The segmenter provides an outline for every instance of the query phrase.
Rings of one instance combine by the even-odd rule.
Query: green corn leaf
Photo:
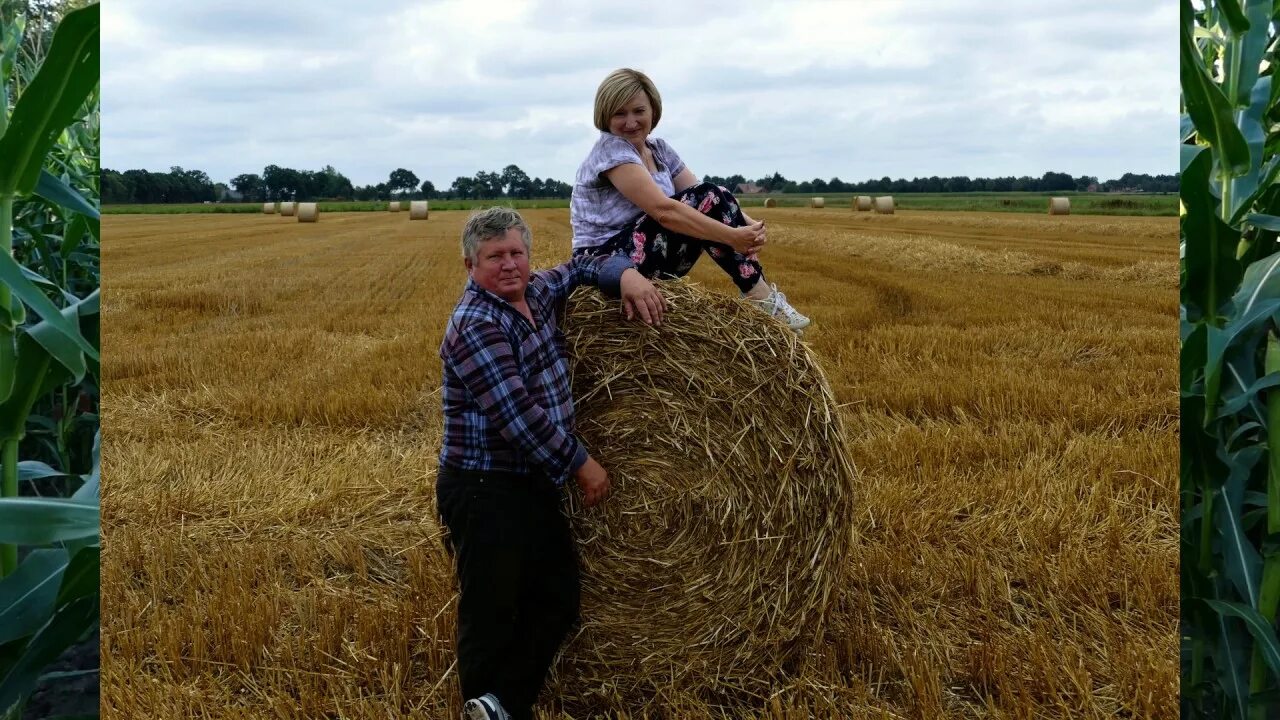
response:
[[[1231,23],[1231,31],[1228,36],[1224,54],[1225,85],[1228,89],[1228,97],[1234,106],[1241,107],[1249,104],[1251,91],[1255,91],[1261,64],[1268,40],[1268,25],[1271,3],[1252,0],[1247,5],[1240,19],[1245,20],[1241,26]],[[1268,84],[1263,100],[1264,106],[1269,97],[1270,89]],[[1240,12],[1238,4],[1235,9]]]
[[[98,502],[100,490],[100,466],[101,444],[101,432],[100,427],[95,433],[94,443],[92,451],[93,466],[90,473],[84,477],[85,483],[73,494],[72,499],[82,502]]]
[[[1217,0],[1217,5],[1233,34],[1241,34],[1247,32],[1250,27],[1250,22],[1241,8],[1237,0]]]
[[[8,253],[0,253],[0,281],[8,285],[13,293],[19,297],[38,315],[55,330],[68,338],[74,346],[93,359],[98,359],[98,351],[81,334],[76,324],[59,310],[26,276],[22,269]],[[73,361],[69,358],[59,356],[59,362]]]
[[[1202,316],[1212,322],[1217,316],[1223,303],[1236,288],[1242,276],[1242,268],[1234,255],[1241,233],[1222,221],[1217,211],[1217,205],[1208,189],[1212,160],[1211,152],[1203,150],[1196,153],[1182,174],[1179,194],[1187,213],[1181,219],[1180,232],[1186,243],[1185,261],[1187,276],[1183,288],[1183,303],[1190,308],[1197,309]]]
[[[1252,471],[1264,454],[1262,448],[1250,448],[1229,458],[1229,476],[1227,481],[1218,491],[1218,497],[1214,505],[1214,529],[1220,534],[1223,566],[1226,575],[1241,599],[1251,607],[1256,608],[1260,592],[1260,579],[1263,561],[1257,550],[1245,534],[1242,525],[1242,511],[1244,488]]]
[[[95,4],[67,13],[59,23],[52,42],[37,74],[14,105],[7,130],[0,140],[0,194],[30,194],[35,188],[48,151],[67,125],[74,121],[81,108],[98,83],[100,59],[99,44],[99,4]]]
[[[45,545],[51,543],[99,536],[99,510],[97,506],[62,498],[22,498],[0,498],[0,542],[24,545]]]
[[[1280,232],[1280,217],[1272,215],[1254,213],[1250,214],[1245,217],[1245,222],[1252,226],[1271,231]]]
[[[1218,419],[1239,413],[1255,400],[1260,392],[1280,385],[1280,373],[1275,373],[1257,380],[1249,385],[1245,390],[1223,402],[1217,416]]]
[[[1193,331],[1183,340],[1180,356],[1180,388],[1183,393],[1190,392],[1197,379],[1203,379],[1203,373],[1207,359],[1207,324],[1200,323],[1196,325]]]
[[[1212,80],[1201,56],[1192,39],[1189,25],[1184,21],[1180,26],[1180,66],[1181,86],[1187,111],[1199,136],[1210,144],[1219,155],[1219,161],[1231,176],[1247,173],[1249,165],[1249,151],[1244,139],[1235,123],[1230,103],[1220,87]],[[1185,19],[1190,13],[1190,0],[1182,0]]]
[[[1181,143],[1185,143],[1194,135],[1195,129],[1189,115],[1183,113],[1180,117],[1180,130],[1179,137]]]
[[[58,610],[30,641],[25,651],[7,673],[0,677],[0,709],[12,707],[25,699],[33,690],[44,668],[54,662],[62,653],[99,623],[99,597],[95,596],[81,598]]]
[[[31,552],[13,574],[0,580],[0,645],[34,634],[48,619],[53,613],[63,575],[68,565],[68,554],[64,549],[38,549]]]
[[[33,339],[56,361],[71,372],[77,381],[83,377],[87,369],[84,353],[64,334],[47,321],[43,321],[23,330]],[[78,314],[74,305],[62,310],[62,315],[70,320],[78,320]],[[80,335],[77,321],[77,335]]]
[[[83,215],[75,213],[67,222],[59,252],[64,259],[76,252],[89,232],[88,223]]]
[[[1230,224],[1234,226],[1238,224],[1240,218],[1249,210],[1259,193],[1262,174],[1262,160],[1266,134],[1264,126],[1264,117],[1269,100],[1272,78],[1268,76],[1257,80],[1253,89],[1252,100],[1246,109],[1238,114],[1238,125],[1249,149],[1250,161],[1248,171],[1230,180],[1232,205],[1230,209]]]
[[[1254,645],[1261,650],[1264,659],[1274,674],[1280,675],[1280,647],[1273,628],[1255,609],[1244,604],[1210,599],[1204,601],[1216,612],[1225,617],[1235,617],[1241,619],[1253,639]]]
[[[23,461],[18,463],[18,473],[19,481],[23,482],[52,477],[62,477],[68,474],[57,470],[44,463],[36,461]]]
[[[56,604],[60,607],[80,598],[98,594],[100,589],[100,547],[90,546],[79,549],[75,552],[65,570],[57,596]]]
[[[1249,649],[1249,634],[1238,622],[1231,622],[1228,617],[1218,613],[1216,621],[1218,629],[1218,638],[1213,650],[1214,659],[1219,671],[1221,686],[1237,711],[1236,717],[1244,719],[1249,697],[1248,681],[1249,671],[1247,660]],[[1206,604],[1218,601],[1206,600]]]
[[[65,209],[92,218],[95,222],[100,220],[99,210],[87,201],[82,195],[59,178],[42,169],[35,190],[35,194],[60,206]]]

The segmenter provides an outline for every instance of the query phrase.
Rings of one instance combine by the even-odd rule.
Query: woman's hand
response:
[[[629,268],[621,275],[621,293],[624,314],[627,320],[631,320],[637,315],[648,325],[660,325],[666,308],[666,300],[653,284],[633,268]]]
[[[732,229],[733,239],[728,243],[737,253],[748,256],[752,256],[763,248],[767,238],[764,222],[760,221],[755,223]]]

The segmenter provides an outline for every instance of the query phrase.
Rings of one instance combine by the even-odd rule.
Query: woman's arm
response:
[[[682,202],[666,197],[642,165],[628,163],[612,168],[604,173],[609,180],[625,197],[664,227],[679,233],[727,245],[744,254],[752,251],[763,226],[755,225],[736,228],[721,223],[706,216]]]

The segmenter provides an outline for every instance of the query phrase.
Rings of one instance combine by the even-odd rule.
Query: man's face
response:
[[[529,260],[519,228],[510,228],[504,234],[480,243],[476,259],[473,263],[469,258],[464,261],[472,279],[481,287],[510,302],[517,302],[523,300],[529,277]]]

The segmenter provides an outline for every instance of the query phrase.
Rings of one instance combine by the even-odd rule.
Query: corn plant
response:
[[[1181,539],[1183,716],[1270,718],[1280,709],[1280,648],[1274,627],[1280,598],[1280,256],[1276,233],[1280,230],[1280,133],[1274,131],[1280,118],[1280,82],[1274,82],[1277,2],[1207,0],[1201,9],[1181,0],[1180,44],[1181,118],[1181,377]]]
[[[43,669],[98,625],[99,544],[98,531],[99,441],[96,412],[90,413],[94,430],[91,467],[75,469],[65,426],[46,461],[19,457],[34,417],[34,409],[66,407],[69,392],[79,400],[87,390],[96,399],[98,371],[98,275],[96,251],[99,234],[96,181],[99,53],[99,7],[95,4],[65,14],[36,65],[21,49],[24,27],[21,18],[1,18],[0,31],[0,720],[19,716],[30,693],[42,681],[57,681]],[[71,476],[81,485],[68,497],[19,497],[19,482]],[[14,238],[20,240],[25,266],[14,258]]]

